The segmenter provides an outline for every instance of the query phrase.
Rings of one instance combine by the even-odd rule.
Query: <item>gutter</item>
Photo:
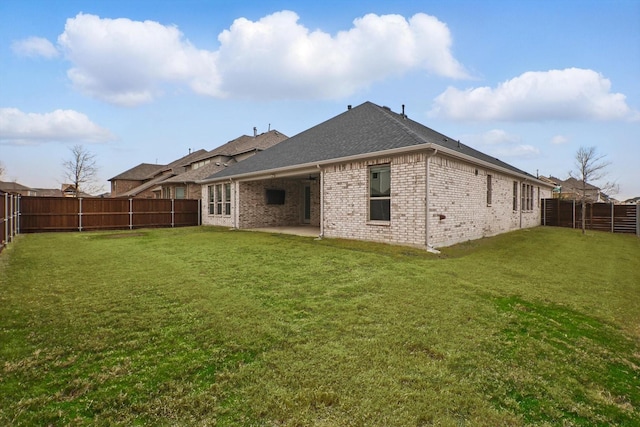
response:
[[[318,167],[339,163],[344,163],[354,161],[362,161],[368,159],[422,151],[429,149],[443,153],[453,157],[458,158],[485,168],[493,170],[524,179],[535,181],[542,185],[552,187],[553,186],[545,182],[523,173],[521,173],[499,166],[433,143],[426,143],[412,146],[379,151],[336,158],[265,170],[249,172],[235,175],[230,175],[212,179],[196,181],[197,184],[205,184],[222,181],[226,181],[232,178],[238,181],[243,181],[267,177],[270,178],[284,177],[316,171]]]

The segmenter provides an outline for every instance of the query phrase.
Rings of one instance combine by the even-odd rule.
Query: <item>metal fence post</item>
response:
[[[20,234],[20,228],[21,208],[21,195],[17,195],[16,215],[16,234]]]
[[[171,201],[171,227],[173,228],[175,225],[175,199],[172,198]]]
[[[132,198],[129,198],[129,229],[133,229],[133,207]]]
[[[614,206],[613,202],[609,202],[611,203],[611,231],[613,234],[614,230]]]
[[[8,202],[8,193],[4,193],[5,202],[4,205],[4,225],[3,223],[4,230],[4,242],[0,242],[0,244],[4,243],[6,245],[9,241],[9,230],[8,213],[9,209]]]
[[[81,231],[82,231],[82,198],[79,198],[78,212],[79,222],[78,230]]]

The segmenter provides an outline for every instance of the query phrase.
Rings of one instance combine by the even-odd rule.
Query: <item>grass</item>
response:
[[[632,236],[551,228],[525,230],[446,248],[440,256],[409,248],[341,240],[324,240],[202,227],[128,232],[25,235],[0,255],[0,425],[87,425],[408,426],[412,425],[475,426],[519,425],[640,426],[640,239]]]

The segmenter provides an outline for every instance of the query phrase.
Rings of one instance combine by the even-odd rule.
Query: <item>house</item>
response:
[[[14,194],[18,194],[22,196],[36,196],[37,192],[36,190],[18,183],[14,182],[0,181],[0,189],[3,193]]]
[[[111,197],[150,198],[171,198],[171,196],[166,194],[162,194],[159,184],[163,181],[171,177],[184,172],[186,170],[184,165],[189,164],[190,160],[198,157],[207,151],[202,149],[194,152],[189,151],[189,154],[167,165],[158,165],[143,163],[120,174],[108,180],[111,182]]]
[[[110,179],[111,185],[111,197],[197,199],[201,198],[201,185],[195,182],[227,167],[230,164],[239,162],[286,139],[288,137],[274,129],[258,135],[255,127],[253,137],[244,135],[229,142],[211,151],[207,151],[203,149],[193,152],[167,165],[160,165],[143,163],[120,174]]]
[[[259,135],[254,127],[254,136],[243,135],[222,145],[191,160],[188,164],[184,164],[186,171],[180,174],[171,177],[159,183],[163,195],[168,195],[175,198],[200,199],[202,186],[196,182],[230,166],[246,159],[253,155],[285,140],[287,136],[274,129]]]
[[[548,183],[554,185],[553,198],[558,198],[568,200],[582,200],[582,182],[572,177],[564,180],[551,176],[548,177],[540,176],[539,179]],[[602,192],[600,188],[586,182],[585,189],[585,200],[588,202],[609,202],[609,196]]]
[[[203,224],[246,229],[307,224],[318,228],[318,236],[384,242],[427,248],[440,247],[540,224],[540,200],[551,196],[552,185],[510,165],[476,150],[408,118],[404,113],[395,113],[388,108],[366,102],[282,142],[239,163],[235,164],[200,181],[207,197],[202,200]]]

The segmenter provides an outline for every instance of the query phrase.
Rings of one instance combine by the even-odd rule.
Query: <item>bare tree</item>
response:
[[[73,186],[75,197],[78,197],[80,192],[93,193],[100,191],[103,187],[98,184],[98,167],[95,158],[96,156],[81,145],[74,145],[70,150],[71,154],[71,158],[63,162],[63,176],[66,182],[70,182]]]
[[[587,188],[587,183],[594,183],[603,179],[607,174],[607,168],[611,163],[604,160],[606,155],[597,153],[596,147],[580,147],[575,155],[575,169],[569,172],[569,175],[577,180],[581,183],[580,193],[581,207],[582,233],[585,233],[586,226],[585,222],[586,212]],[[609,191],[609,192],[618,190],[616,183],[606,182],[600,188],[601,192]]]

